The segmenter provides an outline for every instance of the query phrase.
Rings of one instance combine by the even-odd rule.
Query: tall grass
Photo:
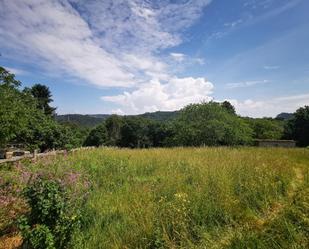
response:
[[[74,236],[74,248],[96,249],[101,248],[307,248],[309,235],[309,203],[308,198],[309,180],[309,151],[305,149],[222,148],[184,148],[139,150],[103,148],[90,151],[83,151],[45,163],[49,167],[43,167],[41,163],[28,166],[34,171],[39,168],[61,175],[65,168],[72,168],[88,176],[92,183],[92,189],[83,212],[82,227]]]

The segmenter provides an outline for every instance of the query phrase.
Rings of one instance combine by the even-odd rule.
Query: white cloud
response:
[[[200,65],[204,65],[205,64],[205,60],[202,58],[193,58],[193,62],[199,64]]]
[[[140,86],[135,90],[131,92],[125,92],[122,94],[114,96],[103,96],[101,100],[112,102],[121,107],[120,111],[128,114],[132,114],[156,111],[161,110],[167,111],[170,110],[176,110],[181,108],[190,103],[195,103],[203,101],[209,101],[213,98],[209,96],[212,92],[213,88],[213,84],[209,82],[204,78],[194,78],[190,77],[186,78],[178,78],[174,77],[164,84],[157,80],[153,80],[146,84]]]
[[[295,112],[298,108],[309,104],[309,94],[292,95],[288,96],[284,96],[272,98],[268,100],[253,100],[249,99],[244,101],[228,100],[235,106],[238,113],[244,116],[260,117],[264,117],[266,116],[270,117],[274,117],[282,112]]]
[[[118,108],[119,109],[115,109],[111,110],[111,114],[123,115],[127,114],[125,113],[120,109]]]
[[[176,53],[174,52],[169,54],[169,71],[176,71],[174,72],[180,71],[184,68],[189,66],[196,65],[204,65],[205,63],[204,59],[202,58],[189,56],[182,53]],[[171,59],[173,60],[170,60]]]
[[[20,1],[2,0],[0,4],[0,43],[5,55],[11,58],[15,58],[36,64],[38,68],[56,72],[61,76],[62,73],[100,87],[130,87],[156,79],[166,80],[172,77],[168,72],[169,65],[159,55],[160,50],[180,44],[182,40],[180,32],[191,25],[201,16],[203,8],[209,4],[211,0],[203,0],[183,1],[172,3],[161,1],[150,2],[141,0],[108,0],[104,1],[94,0],[85,1],[81,0],[36,0]]]
[[[170,53],[170,55],[174,61],[175,60],[176,62],[180,62],[184,61],[186,56],[184,55],[186,54],[178,53]]]
[[[257,81],[246,81],[242,82],[228,83],[224,86],[226,86],[226,88],[230,89],[237,88],[241,88],[248,87],[260,84],[265,84],[271,82],[268,80],[259,80]]]
[[[280,66],[274,65],[265,65],[263,68],[266,70],[276,70],[280,68]]]
[[[16,68],[9,67],[5,66],[5,69],[9,71],[9,72],[14,74],[15,75],[23,75],[28,73],[24,70]]]
[[[40,58],[40,62],[46,66],[62,70],[71,75],[83,79],[92,84],[100,86],[127,86],[133,84],[134,76],[124,68],[124,66],[111,54],[101,48],[96,42],[88,25],[70,5],[66,2],[34,0],[24,1],[10,1],[4,0],[1,5],[1,14],[5,21],[1,21],[0,26],[0,32],[1,34],[0,43],[4,45],[7,44],[18,51],[19,55],[29,56],[29,59]],[[4,40],[10,41],[5,44]]]
[[[243,22],[243,20],[242,19],[238,19],[238,20],[232,22],[224,23],[224,26],[228,27],[233,28],[237,26]]]
[[[125,54],[123,57],[123,61],[126,65],[126,66],[136,77],[139,81],[143,82],[150,79],[154,78],[158,79],[162,79],[164,80],[170,77],[168,73],[168,65],[164,62],[156,59],[155,57],[151,56],[147,56],[131,54]]]

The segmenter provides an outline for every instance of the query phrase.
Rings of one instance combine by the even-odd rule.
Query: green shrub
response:
[[[44,248],[55,248],[59,249],[68,247],[71,237],[74,231],[79,225],[79,215],[77,211],[73,209],[67,192],[63,184],[59,181],[52,180],[39,177],[24,189],[24,195],[30,207],[30,211],[19,219],[19,225],[26,247],[35,249]]]
[[[44,225],[37,225],[37,226],[32,229],[32,230],[28,235],[28,239],[25,244],[24,246],[25,248],[42,249],[56,249],[55,245],[54,244],[54,237],[48,227]]]

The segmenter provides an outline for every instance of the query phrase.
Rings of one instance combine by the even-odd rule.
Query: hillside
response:
[[[61,123],[68,122],[76,124],[83,127],[93,127],[99,124],[106,119],[106,118],[110,116],[106,114],[91,115],[73,114],[67,114],[63,115],[58,115],[56,116],[56,120]]]
[[[292,118],[293,116],[293,114],[291,113],[283,113],[285,112],[278,114],[276,117],[276,119],[283,120],[288,120]]]
[[[93,127],[101,123],[110,116],[112,115],[108,114],[84,114],[86,115],[78,114],[65,114],[63,115],[58,115],[56,116],[56,120],[61,123],[68,122],[74,123],[81,126],[86,127]],[[166,121],[170,120],[174,118],[178,115],[179,111],[156,111],[158,112],[147,113],[136,115],[127,115],[130,116],[137,116],[157,121]]]
[[[66,114],[62,115],[58,115],[56,116],[56,120],[61,123],[68,122],[74,123],[78,125],[83,127],[87,127],[91,128],[96,126],[101,123],[110,116],[112,115],[110,114]],[[176,111],[165,111],[147,112],[143,114],[133,115],[124,115],[127,116],[135,116],[163,122],[171,120],[175,118],[179,115],[180,111],[178,110]],[[281,120],[288,120],[292,118],[294,114],[290,113],[281,113],[276,116],[276,119]]]
[[[151,112],[153,113],[148,112],[143,114],[137,115],[135,116],[141,116],[139,117],[147,118],[152,120],[161,121],[168,121],[173,119],[176,118],[180,111],[159,111],[155,112]]]

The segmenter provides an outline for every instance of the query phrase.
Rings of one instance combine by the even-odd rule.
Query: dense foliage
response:
[[[253,137],[256,139],[281,139],[283,135],[284,129],[284,122],[281,120],[274,119],[268,118],[259,118],[255,119],[251,118],[247,118],[246,121],[249,125],[253,131]]]
[[[92,146],[99,146],[101,145],[136,148],[163,147],[170,146],[215,146],[224,145],[228,146],[239,145],[250,145],[256,139],[280,139],[285,138],[297,140],[299,145],[303,146],[307,143],[302,141],[306,139],[306,135],[303,131],[300,136],[296,131],[292,132],[296,125],[295,119],[300,116],[295,114],[295,118],[285,121],[281,119],[263,118],[243,118],[237,115],[234,108],[228,101],[221,103],[212,102],[208,103],[193,104],[189,105],[178,112],[169,119],[162,121],[146,118],[142,115],[130,116],[124,116],[112,115],[107,118],[99,125],[92,129],[85,141],[83,145]],[[306,121],[302,122],[301,121],[296,123],[300,129],[306,130]]]
[[[27,95],[22,93],[18,89],[21,83],[15,79],[13,75],[6,71],[4,68],[0,67],[0,146],[5,144],[10,141],[16,138],[16,135],[19,130],[27,126],[27,121],[32,114],[33,109],[32,108],[33,106]]]
[[[211,101],[210,103],[192,104],[183,109],[179,118],[174,122],[173,126],[174,136],[171,142],[172,145],[189,146],[198,146],[205,145],[209,146],[214,145],[241,145],[250,143],[252,137],[250,128],[242,119],[237,116],[230,110],[219,104]]]
[[[285,134],[286,138],[293,139],[297,141],[299,146],[309,146],[309,106],[304,106],[306,107],[299,108],[294,114],[292,118],[288,120],[288,122],[286,126]]]
[[[98,125],[98,126],[91,130],[86,139],[84,143],[85,146],[97,146],[103,145],[106,143],[107,139],[106,129],[105,125]]]
[[[55,108],[49,106],[52,96],[47,87],[37,84],[30,88],[25,88],[24,90],[20,90],[21,83],[15,79],[14,75],[5,70],[4,68],[0,67],[0,147],[4,147],[9,143],[22,143],[27,149],[39,149],[42,151],[50,149],[68,148],[81,146],[87,134],[78,127],[74,129],[69,128],[68,125],[61,125],[52,118]]]
[[[59,123],[71,123],[76,125],[76,126],[88,128],[93,128],[98,125],[102,123],[105,119],[109,117],[111,115],[101,115],[103,116],[92,115],[72,114],[66,114],[62,115],[56,115],[55,118]]]
[[[233,145],[250,144],[252,137],[252,132],[249,126],[241,118],[236,115],[232,111],[217,103],[212,102],[210,103],[192,104],[181,110],[177,117],[168,122],[161,122],[143,118],[138,116],[124,116],[124,117],[113,115],[107,119],[103,124],[92,130],[89,135],[86,141],[86,145],[107,145],[136,148],[142,148],[168,146],[186,146],[219,145]]]

